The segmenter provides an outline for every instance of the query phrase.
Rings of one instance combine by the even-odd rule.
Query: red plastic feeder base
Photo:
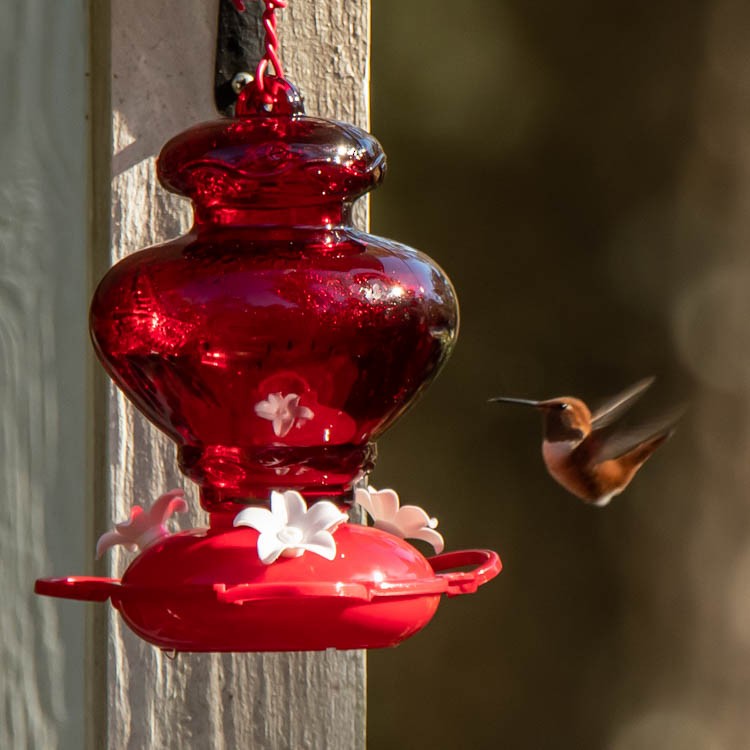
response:
[[[405,541],[373,528],[346,524],[336,531],[337,553],[332,562],[310,553],[264,565],[259,559],[256,548],[258,533],[249,527],[224,531],[196,530],[175,534],[146,549],[130,566],[121,580],[91,577],[73,577],[37,580],[35,591],[43,595],[91,601],[111,600],[131,629],[143,639],[163,649],[190,652],[308,651],[330,649],[361,649],[394,646],[423,628],[433,617],[442,594],[450,596],[471,593],[501,572],[500,556],[489,550],[463,550],[427,558]],[[453,570],[473,566],[466,573]]]

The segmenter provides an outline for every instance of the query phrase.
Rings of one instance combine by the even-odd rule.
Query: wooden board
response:
[[[350,750],[365,747],[365,665],[363,652],[296,654],[180,655],[175,661],[133,636],[112,610],[103,609],[94,624],[94,664],[98,664],[90,695],[99,702],[91,740],[95,748],[265,748],[320,748]],[[192,214],[188,203],[161,190],[154,177],[154,159],[166,139],[198,121],[217,117],[212,104],[218,0],[170,0],[158,3],[141,0],[111,0],[111,17],[100,7],[94,10],[94,36],[104,33],[103,25],[111,24],[112,104],[111,263],[135,250],[185,232]],[[336,117],[367,126],[369,5],[365,0],[327,0],[313,3],[299,2],[280,14],[282,53],[289,75],[305,92],[309,113]],[[97,422],[108,427],[99,445],[100,489],[94,514],[103,532],[112,520],[125,518],[133,502],[149,503],[165,490],[185,484],[176,467],[174,446],[145,421],[112,386],[103,386]],[[119,577],[131,557],[128,552],[114,552],[102,572]],[[183,526],[206,523],[199,509],[181,522]],[[188,486],[193,508],[198,508],[197,494]],[[99,258],[105,249],[97,239]]]
[[[0,385],[0,723],[0,748],[81,748],[83,741],[83,692],[84,608],[72,602],[58,602],[33,595],[34,578],[84,568],[86,351],[86,104],[85,63],[86,16],[83,3],[51,3],[32,1],[0,4],[0,48],[4,65],[0,85]]]

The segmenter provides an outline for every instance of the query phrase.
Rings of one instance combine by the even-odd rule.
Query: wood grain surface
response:
[[[97,666],[90,694],[99,700],[91,742],[98,748],[212,748],[318,748],[354,750],[365,745],[365,665],[363,652],[274,654],[180,655],[174,660],[135,637],[112,611],[95,620],[93,664]],[[162,191],[154,177],[155,157],[166,139],[197,122],[217,117],[212,102],[218,0],[172,0],[156,3],[139,0],[111,0],[111,104],[112,110],[111,263],[135,250],[182,233],[190,226],[191,212],[188,202]],[[288,76],[304,90],[308,112],[367,125],[369,5],[367,0],[329,0],[313,3],[295,3],[279,17],[283,54]],[[143,419],[115,388],[106,385],[97,422],[107,425],[106,437],[99,445],[100,486],[104,496],[94,500],[108,505],[107,519],[95,511],[101,526],[126,517],[133,502],[148,503],[166,490],[186,483],[177,470],[174,445]],[[109,554],[105,573],[119,577],[129,562],[129,552]],[[206,523],[193,488],[186,485],[194,511],[181,521],[182,527]],[[102,33],[107,13],[95,12],[94,34]]]
[[[0,81],[0,440],[0,748],[78,748],[83,744],[83,679],[84,609],[72,602],[58,602],[33,595],[34,579],[60,572],[81,570],[84,565],[85,504],[86,320],[86,101],[85,67],[86,21],[84,3],[47,3],[41,0],[0,4],[0,57],[4,69]]]

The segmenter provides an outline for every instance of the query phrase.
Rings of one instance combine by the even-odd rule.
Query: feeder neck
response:
[[[352,209],[350,203],[337,200],[331,203],[295,206],[259,206],[237,205],[206,205],[194,204],[195,214],[195,229],[199,233],[203,230],[212,230],[219,227],[291,228],[302,229],[329,229],[352,226]]]

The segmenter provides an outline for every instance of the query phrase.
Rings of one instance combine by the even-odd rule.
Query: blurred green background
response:
[[[420,403],[382,439],[374,485],[398,489],[403,503],[417,503],[438,517],[449,548],[491,547],[500,551],[506,570],[476,595],[444,601],[428,629],[396,649],[368,654],[368,747],[617,750],[750,748],[750,599],[750,506],[747,496],[750,437],[750,210],[750,5],[730,0],[691,2],[580,2],[375,0],[373,10],[373,130],[389,155],[389,177],[372,202],[372,230],[429,253],[452,277],[461,305],[461,332],[454,356]],[[538,414],[485,403],[492,394],[543,398],[569,394],[595,402],[652,373],[659,380],[633,412],[632,423],[649,420],[679,401],[691,404],[675,437],[650,460],[624,495],[604,510],[584,506],[551,481],[542,466]]]

